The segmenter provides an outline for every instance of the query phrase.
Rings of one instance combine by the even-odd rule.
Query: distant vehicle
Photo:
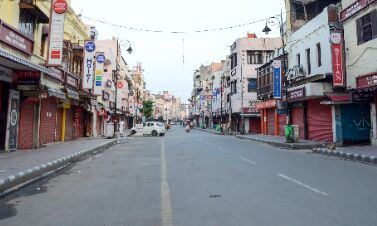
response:
[[[173,121],[169,124],[173,125],[177,125],[178,124],[174,121]]]
[[[147,135],[158,136],[158,135],[163,136],[165,135],[165,128],[163,124],[159,122],[149,121],[151,122],[146,122],[142,124],[136,125],[136,126],[131,128],[131,134],[142,133],[143,135]]]

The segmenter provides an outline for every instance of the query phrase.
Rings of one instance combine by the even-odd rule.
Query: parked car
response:
[[[131,128],[131,134],[135,134],[138,132],[140,132],[144,134],[142,135],[147,135],[149,134],[153,136],[159,136],[157,135],[164,136],[165,134],[165,128],[163,124],[159,122],[155,122],[151,121],[152,122],[146,122],[142,124],[142,128],[141,129],[141,125],[136,125],[136,126]]]

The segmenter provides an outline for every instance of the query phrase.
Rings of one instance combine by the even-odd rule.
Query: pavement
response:
[[[251,225],[263,226],[274,225],[284,226],[307,225],[340,225],[344,226],[363,225],[376,225],[377,219],[377,189],[377,166],[347,161],[340,161],[330,156],[314,155],[309,151],[280,149],[263,143],[238,139],[233,136],[220,136],[195,130],[187,134],[182,128],[174,127],[163,137],[134,137],[120,140],[120,144],[113,146],[106,151],[92,156],[73,165],[54,177],[46,178],[9,195],[0,200],[0,225],[98,225],[112,225],[191,226],[204,225],[208,226]]]
[[[18,186],[36,179],[47,173],[57,169],[69,163],[80,159],[86,155],[97,150],[110,146],[114,143],[114,139],[95,138],[97,139],[89,138],[82,138],[73,141],[69,141],[62,143],[55,143],[44,145],[41,148],[23,151],[20,150],[8,153],[4,152],[0,152],[0,195],[5,192]]]

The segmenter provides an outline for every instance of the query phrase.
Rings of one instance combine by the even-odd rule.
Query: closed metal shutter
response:
[[[299,138],[304,139],[304,109],[302,108],[293,108],[291,113],[292,121],[292,125],[298,125],[299,127]]]
[[[57,109],[56,120],[56,142],[61,141],[62,129],[62,108],[58,108],[60,109]]]
[[[270,135],[275,135],[275,109],[273,108],[271,109],[267,109],[267,134]]]
[[[31,149],[33,145],[33,125],[34,107],[34,103],[25,101],[21,103],[20,108],[20,123],[19,132],[18,149]]]
[[[249,121],[249,133],[260,134],[261,132],[261,118],[250,118]]]
[[[56,124],[57,108],[56,103],[56,99],[51,97],[50,98],[44,99],[41,101],[40,122],[40,132],[39,130],[40,136],[40,144],[44,144],[51,143],[55,141]]]
[[[279,125],[279,134],[280,136],[284,136],[285,135],[285,131],[284,127],[286,124],[287,119],[287,115],[285,114],[280,114],[278,115]]]
[[[307,103],[307,107],[308,139],[311,140],[329,142],[333,141],[332,119],[331,106],[329,105],[321,105],[319,100],[308,100]]]
[[[73,140],[73,134],[74,128],[73,130],[74,124],[74,111],[71,105],[71,107],[70,109],[66,109],[66,121],[65,136],[65,140],[68,141]]]

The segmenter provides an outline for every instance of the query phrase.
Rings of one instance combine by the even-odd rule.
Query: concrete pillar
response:
[[[245,132],[248,133],[249,133],[249,129],[251,128],[249,128],[250,122],[250,118],[245,118]]]
[[[97,116],[96,111],[93,105],[92,110],[92,121],[91,119],[92,125],[91,124],[92,129],[93,137],[97,137],[98,136],[97,131],[96,124],[97,126]]]
[[[38,103],[34,104],[34,108],[33,123],[33,143],[32,147],[35,148],[39,148],[40,146],[39,138],[40,124],[40,118],[41,104],[41,100],[39,99]]]
[[[333,138],[333,142],[335,142],[336,144],[337,140],[337,135],[336,137],[337,133],[336,120],[336,107],[337,106],[333,105],[331,107],[332,120],[332,124]]]
[[[375,146],[377,146],[377,118],[376,109],[376,105],[377,104],[373,103],[371,105],[371,131],[371,144]]]

